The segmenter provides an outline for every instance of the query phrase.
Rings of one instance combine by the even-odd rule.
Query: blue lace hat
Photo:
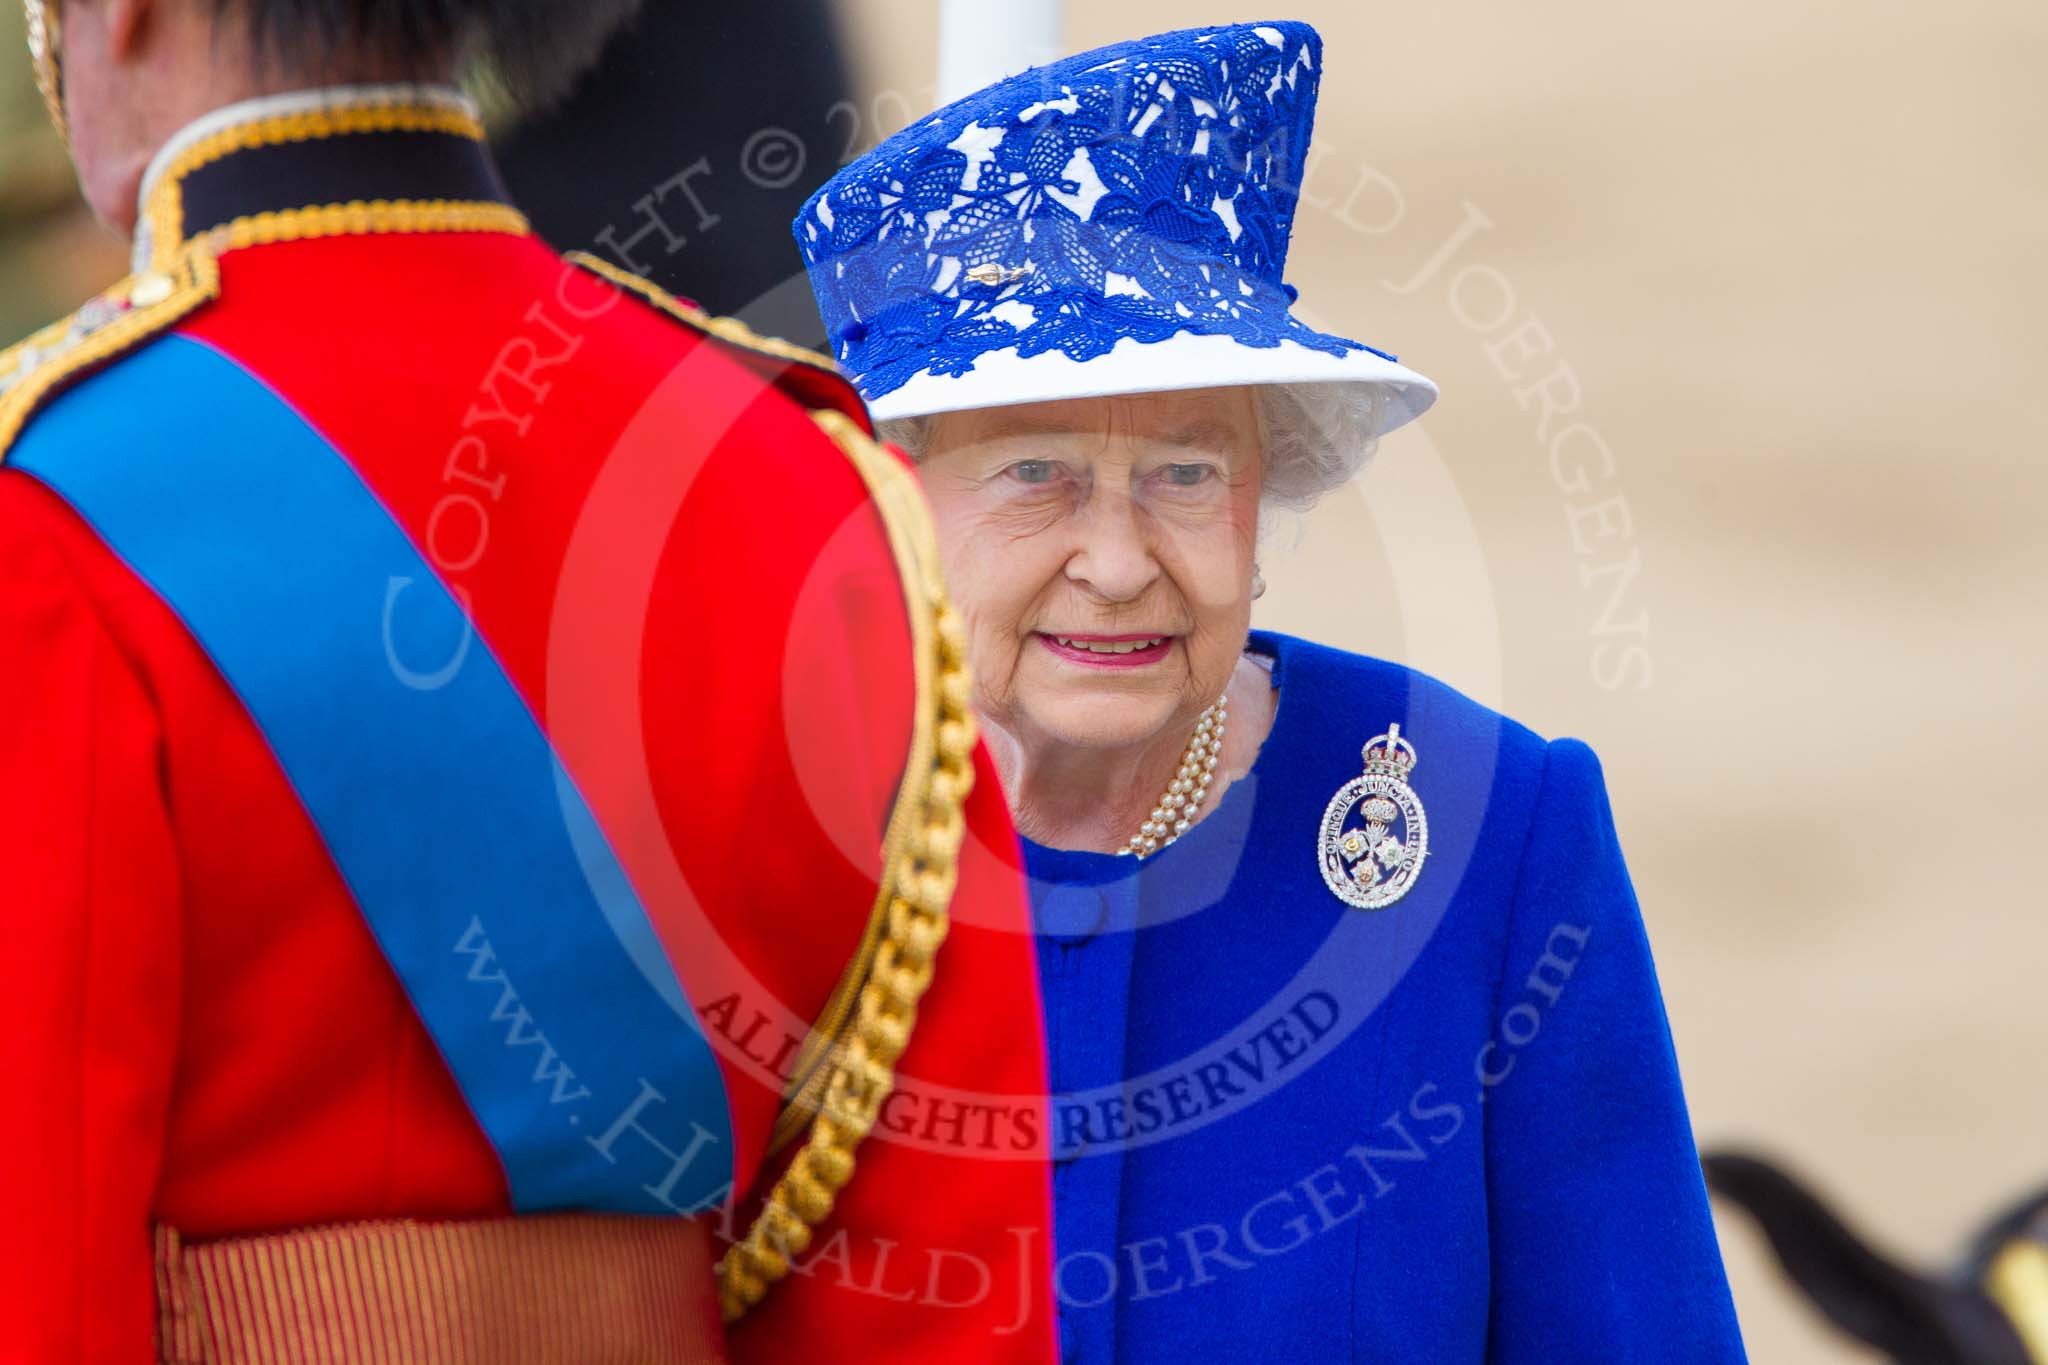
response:
[[[1282,278],[1322,72],[1321,38],[1308,24],[1284,21],[1180,31],[1103,48],[1008,78],[919,121],[844,168],[809,200],[793,227],[836,355],[880,420],[1031,401],[1226,385],[1340,383],[1372,389],[1375,435],[1418,417],[1436,398],[1435,384],[1372,347],[1310,328],[1290,313],[1296,292]]]

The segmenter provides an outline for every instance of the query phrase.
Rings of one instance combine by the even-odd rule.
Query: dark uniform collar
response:
[[[514,208],[483,142],[484,129],[475,106],[455,90],[435,85],[346,86],[262,98],[230,106],[189,124],[157,154],[143,178],[134,251],[136,272],[166,270],[194,240],[205,239],[215,253],[264,242],[337,234],[391,231],[528,231],[526,221]]]

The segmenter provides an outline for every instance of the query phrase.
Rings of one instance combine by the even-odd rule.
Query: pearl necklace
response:
[[[1218,765],[1227,719],[1227,696],[1203,711],[1175,776],[1139,831],[1117,855],[1149,855],[1168,845],[1191,828]]]

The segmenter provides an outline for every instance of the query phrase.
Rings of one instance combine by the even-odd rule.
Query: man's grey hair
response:
[[[219,16],[246,22],[259,53],[288,73],[330,79],[337,63],[373,58],[394,74],[452,59],[474,78],[495,86],[515,106],[532,112],[561,98],[596,61],[605,45],[635,18],[642,0],[211,0]]]
[[[1325,494],[1359,474],[1374,452],[1386,405],[1383,391],[1376,386],[1358,383],[1259,385],[1254,390],[1262,443],[1262,510],[1307,511]],[[928,455],[934,416],[921,416],[879,422],[879,434],[920,462]]]

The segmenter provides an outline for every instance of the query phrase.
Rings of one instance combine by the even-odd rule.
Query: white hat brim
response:
[[[1324,383],[1366,384],[1381,390],[1385,397],[1384,418],[1376,434],[1382,435],[1422,415],[1438,398],[1437,386],[1424,376],[1366,349],[1332,355],[1286,339],[1271,347],[1250,347],[1227,335],[1181,332],[1150,343],[1125,336],[1105,354],[1080,362],[1057,350],[1021,357],[1015,347],[982,353],[965,376],[942,375],[924,371],[868,404],[873,419],[883,421],[1032,402],[1241,385]]]

